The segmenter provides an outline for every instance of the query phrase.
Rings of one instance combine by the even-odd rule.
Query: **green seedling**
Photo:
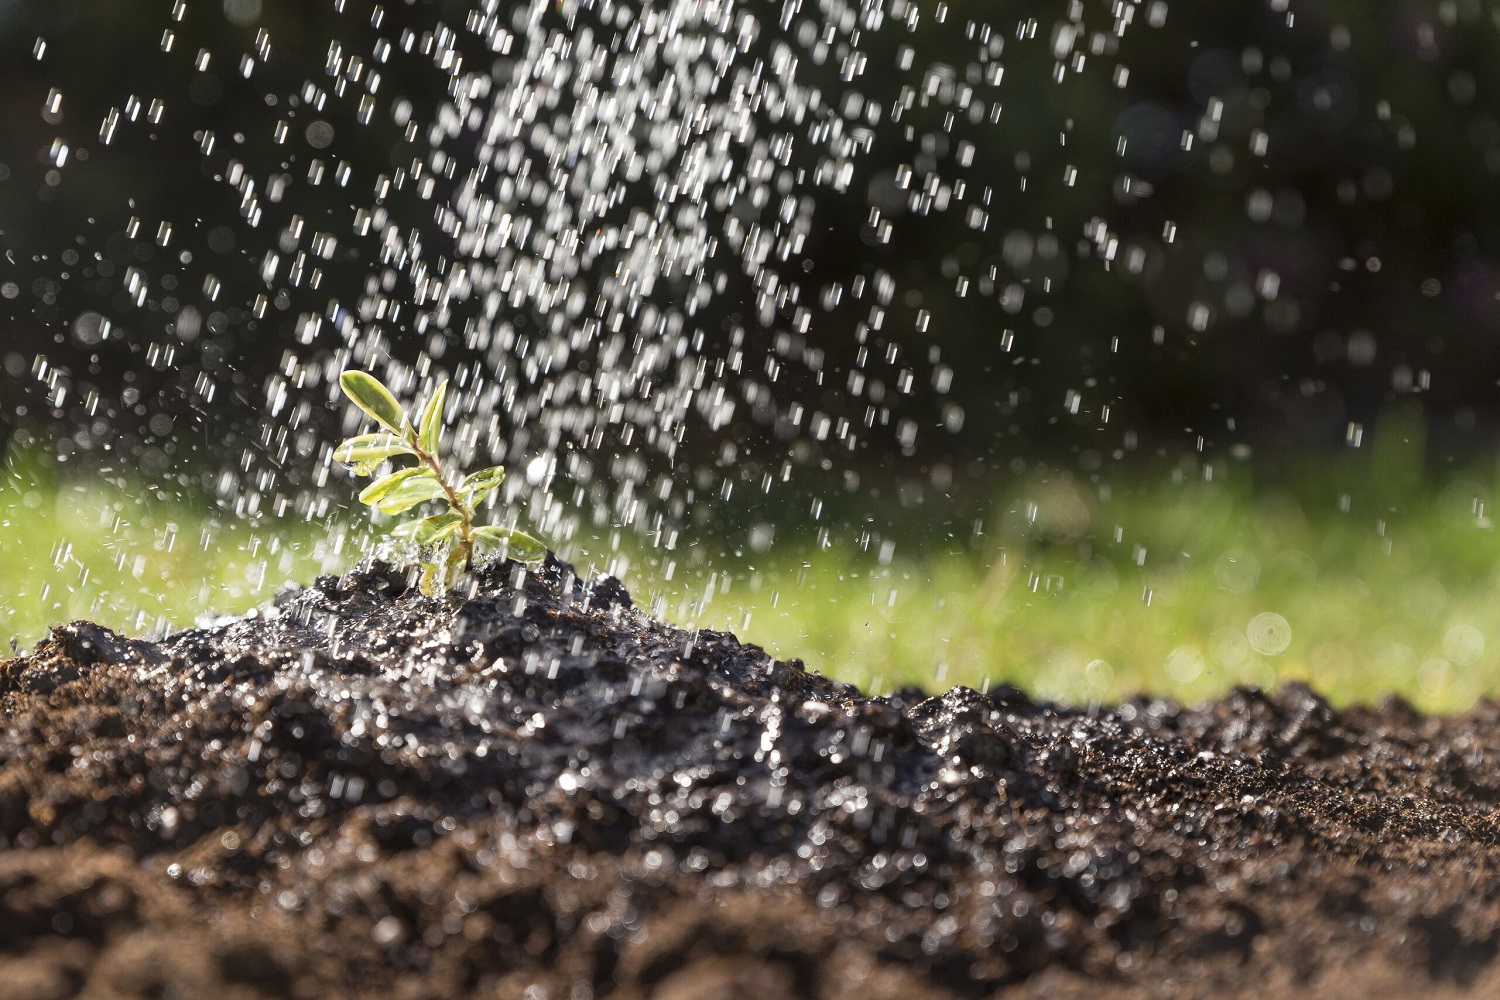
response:
[[[455,482],[445,471],[439,460],[447,380],[438,384],[413,422],[387,387],[367,372],[345,371],[339,383],[347,397],[384,429],[345,440],[334,452],[335,460],[351,465],[354,475],[371,476],[390,458],[412,457],[418,464],[382,475],[361,492],[358,500],[384,514],[398,515],[426,502],[444,502],[447,511],[402,523],[393,530],[393,536],[413,543],[432,556],[422,562],[421,590],[430,596],[451,588],[478,556],[496,552],[523,561],[535,561],[545,557],[545,545],[526,533],[498,526],[474,524],[476,508],[503,482],[504,468],[496,465],[473,473]]]

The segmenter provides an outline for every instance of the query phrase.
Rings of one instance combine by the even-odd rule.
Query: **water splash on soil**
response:
[[[1339,713],[1304,688],[1271,697],[1246,690],[1194,711],[1146,700],[1090,711],[1061,710],[1010,689],[869,697],[716,632],[678,630],[643,615],[615,580],[584,580],[567,564],[485,566],[465,597],[423,598],[404,574],[377,563],[287,594],[264,613],[143,643],[76,621],[25,656],[0,663],[0,824],[0,947],[33,976],[103,976],[143,967],[122,944],[131,933],[185,933],[193,943],[155,961],[153,976],[177,985],[245,975],[203,957],[250,951],[264,975],[289,977],[311,993],[389,991],[392,977],[443,996],[509,974],[569,995],[636,995],[664,977],[728,963],[801,978],[796,995],[842,996],[835,983],[898,981],[910,996],[985,996],[1008,984],[1040,989],[1075,976],[1110,995],[1176,976],[1233,996],[1244,982],[1318,982],[1320,995],[1343,996],[1348,966],[1362,995],[1397,995],[1366,983],[1372,968],[1409,986],[1424,966],[1435,981],[1489,982],[1498,916],[1481,891],[1497,858],[1490,806],[1496,792],[1493,704],[1457,719],[1422,718],[1400,704]]]

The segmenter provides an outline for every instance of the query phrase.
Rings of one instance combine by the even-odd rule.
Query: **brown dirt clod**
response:
[[[32,652],[0,663],[0,995],[17,1000],[71,997],[247,997],[808,998],[1232,996],[1478,996],[1500,994],[1499,709],[1485,702],[1463,717],[1427,718],[1398,703],[1336,711],[1305,687],[1237,692],[1195,710],[1145,699],[1089,712],[1034,702],[1015,689],[868,696],[715,631],[679,631],[636,610],[616,580],[582,581],[569,565],[483,566],[464,597],[425,598],[395,569],[377,562],[287,593],[264,612],[146,642],[82,621],[59,627]]]

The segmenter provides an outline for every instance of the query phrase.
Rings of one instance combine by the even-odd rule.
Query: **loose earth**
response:
[[[642,614],[615,580],[584,581],[566,563],[489,565],[448,598],[424,598],[403,572],[378,562],[285,594],[268,610],[149,642],[83,622],[58,627],[32,652],[0,663],[0,994],[11,1000],[75,997],[659,998],[1267,997],[1500,996],[1500,826],[1500,707],[1486,702],[1464,717],[1426,718],[1398,701],[1337,712],[1305,687],[1240,691],[1194,710],[1147,699],[1090,711],[1039,703],[1012,689],[871,697],[718,632],[685,632]]]

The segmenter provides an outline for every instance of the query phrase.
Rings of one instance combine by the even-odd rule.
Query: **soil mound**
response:
[[[0,663],[0,993],[7,997],[237,997],[830,998],[1033,996],[1453,996],[1499,994],[1500,728],[1493,703],[1458,718],[1425,718],[1399,703],[1336,712],[1306,688],[1239,692],[1195,710],[1146,699],[1090,712],[1037,703],[1013,689],[870,697],[716,631],[684,632],[642,614],[615,580],[584,581],[565,563],[492,565],[447,599],[424,598],[402,573],[379,563],[284,594],[265,612],[144,642],[82,621],[59,627],[31,653]]]

